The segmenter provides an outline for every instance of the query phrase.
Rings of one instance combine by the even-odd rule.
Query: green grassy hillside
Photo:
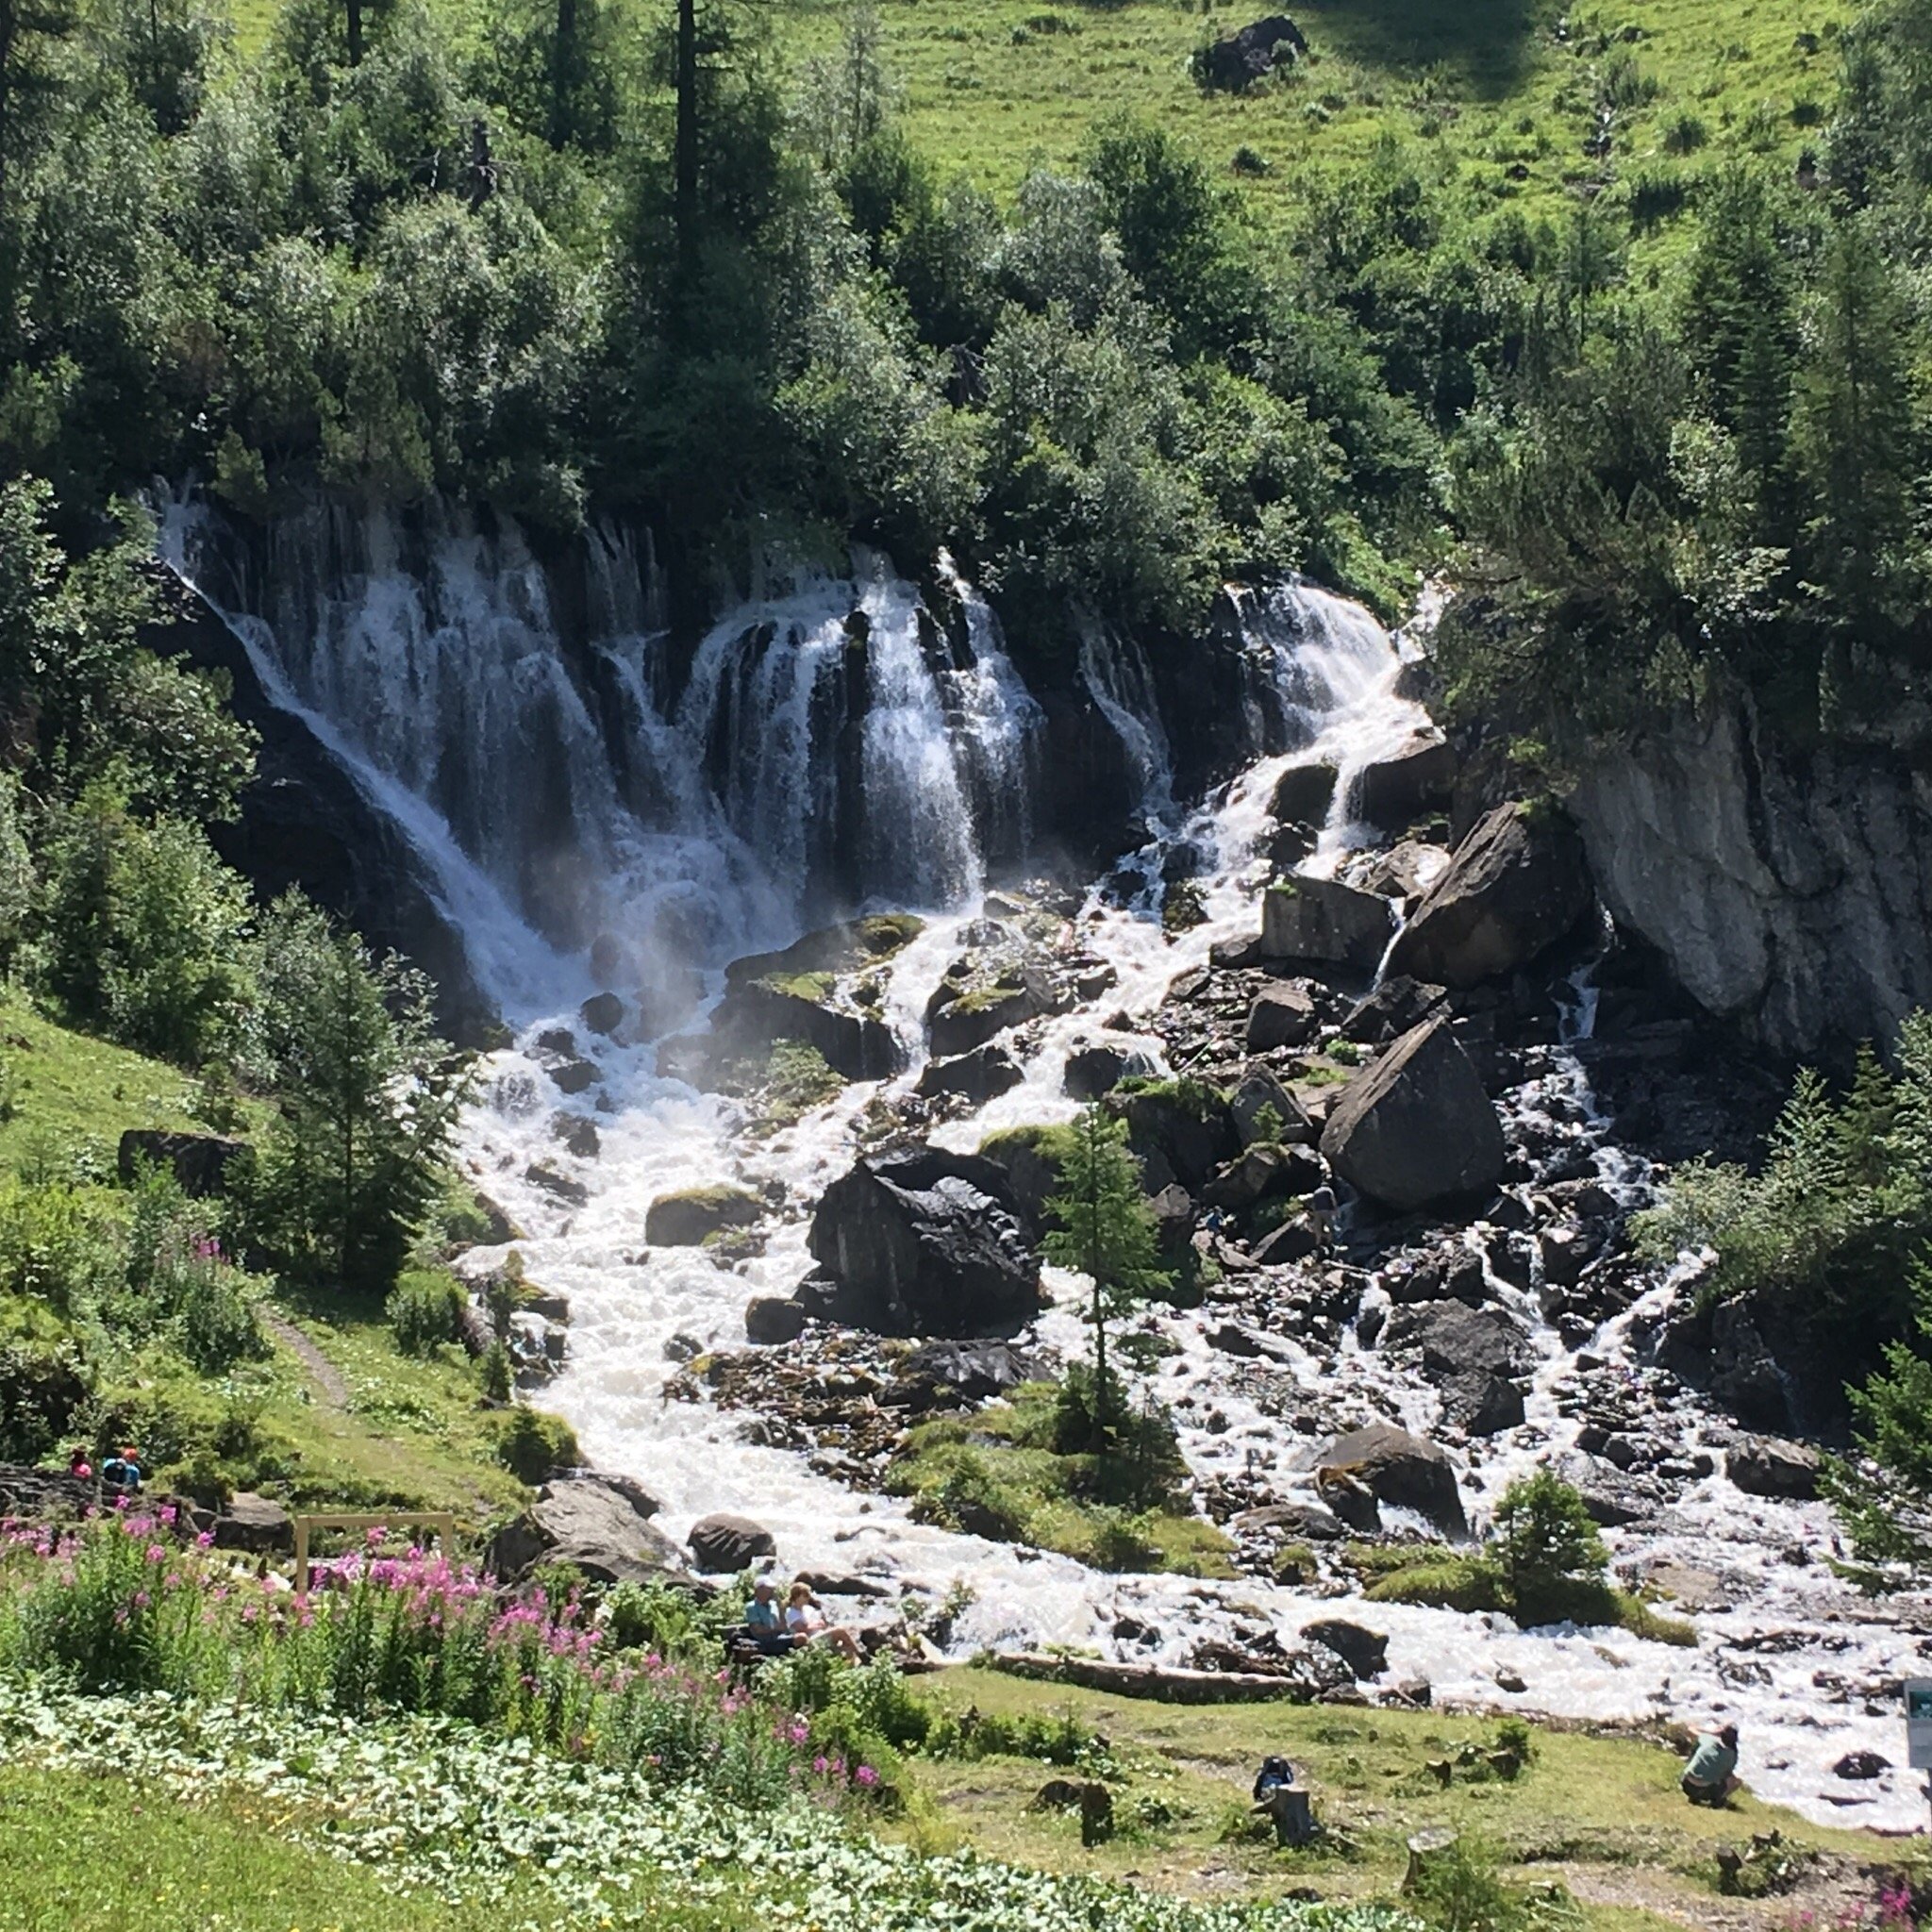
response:
[[[1150,115],[1230,173],[1263,215],[1285,208],[1321,174],[1366,159],[1386,137],[1427,139],[1475,197],[1551,213],[1565,190],[1641,173],[1655,196],[1693,173],[1705,152],[1734,139],[1759,152],[1797,156],[1836,89],[1835,28],[1846,9],[1790,0],[1638,0],[1569,11],[1510,0],[1481,8],[1435,0],[1329,0],[1287,8],[1311,42],[1312,59],[1287,77],[1237,96],[1202,92],[1188,70],[1195,47],[1271,10],[1258,4],[1202,12],[1155,0],[1103,7],[1065,0],[880,0],[886,61],[905,86],[905,110],[916,142],[942,164],[966,170],[990,190],[1008,194],[1033,163],[1069,161],[1096,119],[1124,108]],[[794,0],[775,36],[783,49],[824,50],[837,42],[850,10],[834,0]],[[1610,163],[1585,151],[1606,105],[1612,110]]]

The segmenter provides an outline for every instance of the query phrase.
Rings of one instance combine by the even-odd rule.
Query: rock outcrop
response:
[[[727,1513],[717,1513],[702,1518],[692,1525],[687,1540],[694,1566],[703,1574],[740,1574],[758,1561],[776,1556],[776,1541],[769,1530],[749,1519]]]
[[[826,1307],[837,1319],[886,1333],[967,1338],[1008,1332],[1033,1319],[1041,1309],[1039,1265],[1012,1205],[1005,1170],[982,1158],[922,1148],[908,1153],[863,1158],[825,1191],[813,1220],[808,1248],[829,1281]]]
[[[1594,903],[1589,867],[1575,825],[1561,811],[1510,804],[1493,809],[1470,832],[1443,872],[1434,880],[1390,952],[1388,973],[1460,990],[1517,970],[1574,931]]]
[[[1478,1075],[1443,1020],[1437,1019],[1407,1035],[1352,1080],[1329,1114],[1320,1151],[1341,1178],[1378,1203],[1402,1212],[1477,1192],[1495,1185],[1506,1163],[1501,1123]]]
[[[1349,816],[1389,833],[1399,832],[1428,810],[1447,808],[1457,776],[1456,756],[1439,730],[1429,727],[1417,730],[1392,753],[1365,766],[1355,774],[1345,805]]]
[[[1286,16],[1273,14],[1201,49],[1195,58],[1196,75],[1203,86],[1224,92],[1241,92],[1307,53],[1307,43],[1301,30]]]
[[[1910,1009],[1932,1004],[1932,774],[1881,750],[1825,745],[1805,756],[1774,750],[1747,711],[1732,708],[1707,724],[1650,733],[1588,770],[1571,798],[1601,896],[1617,921],[1657,947],[1683,990],[1709,1013],[1736,1022],[1746,1035],[1780,1058],[1845,1057],[1860,1039],[1889,1040]]]

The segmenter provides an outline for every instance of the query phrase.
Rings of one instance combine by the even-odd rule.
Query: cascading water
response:
[[[1101,1642],[1123,1609],[1164,1633],[1154,1654],[1177,1658],[1203,1629],[1226,1629],[1237,1603],[1261,1606],[1285,1634],[1339,1605],[1247,1578],[1227,1591],[1179,1577],[1102,1578],[1069,1562],[914,1524],[896,1502],[858,1495],[795,1455],[749,1441],[728,1413],[664,1399],[675,1362],[693,1347],[738,1344],[749,1298],[786,1291],[807,1273],[807,1208],[852,1158],[880,1083],[857,1085],[793,1125],[756,1137],[730,1103],[658,1076],[649,1045],[580,1041],[596,1063],[599,1155],[586,1158],[557,1134],[572,1104],[551,1082],[536,1033],[575,1020],[581,978],[525,924],[529,866],[564,857],[603,920],[681,924],[711,957],[791,938],[812,901],[896,900],[939,915],[882,973],[881,1009],[914,1058],[882,1093],[895,1099],[917,1078],[924,1006],[961,941],[991,858],[1024,851],[1032,775],[1043,755],[1040,714],[1008,666],[991,613],[957,582],[946,593],[961,623],[933,624],[910,589],[880,572],[801,585],[715,625],[680,683],[663,647],[648,570],[619,538],[594,544],[581,662],[558,643],[542,580],[513,538],[451,530],[412,540],[329,522],[281,539],[287,582],[255,591],[193,513],[170,516],[171,551],[229,612],[272,692],[316,722],[364,786],[408,827],[517,1019],[525,1049],[498,1054],[463,1135],[464,1163],[523,1226],[527,1273],[571,1302],[570,1357],[543,1401],[569,1415],[594,1462],[647,1480],[675,1536],[708,1510],[741,1510],[773,1530],[784,1559],[941,1589],[958,1575],[978,1593],[957,1631],[961,1644]],[[1245,641],[1257,672],[1249,741],[1271,752],[1183,824],[1152,677],[1133,648],[1091,632],[1081,663],[1090,690],[1129,753],[1156,828],[1207,855],[1200,926],[1171,938],[1149,916],[1091,896],[1069,929],[1115,971],[1104,1001],[1040,1021],[1016,1041],[1023,1084],[931,1137],[964,1149],[995,1125],[1067,1118],[1062,1074],[1070,1051],[1101,1037],[1167,1064],[1151,1019],[1174,978],[1254,929],[1270,796],[1288,765],[1326,759],[1341,774],[1311,870],[1334,871],[1367,839],[1348,809],[1352,776],[1426,722],[1397,691],[1397,650],[1365,612],[1304,584],[1242,600]],[[1654,1532],[1609,1532],[1619,1557],[1661,1555],[1750,1578],[1751,1604],[1703,1618],[1704,1649],[1673,1651],[1615,1632],[1536,1631],[1396,1604],[1357,1609],[1389,1635],[1394,1674],[1425,1674],[1440,1698],[1504,1702],[1496,1678],[1514,1672],[1533,1707],[1578,1715],[1739,1719],[1754,1788],[1821,1814],[1819,1755],[1890,1745],[1877,1719],[1817,1701],[1815,1670],[1871,1680],[1896,1674],[1895,1633],[1848,1619],[1820,1571],[1782,1567],[1777,1549],[1829,1534],[1823,1507],[1746,1499],[1715,1473],[1689,1486]],[[1155,1373],[1200,1479],[1269,1470],[1292,1488],[1295,1442],[1260,1370],[1349,1421],[1434,1425],[1436,1396],[1349,1329],[1331,1344],[1277,1337],[1259,1364],[1231,1363],[1199,1314],[1155,1318],[1174,1351]],[[1472,1450],[1471,1502],[1492,1499],[1511,1474],[1576,1441],[1562,1392],[1582,1358],[1543,1318],[1535,1290],[1489,1283],[1529,1331],[1536,1357],[1522,1424]],[[763,1254],[727,1266],[703,1250],[646,1246],[645,1213],[663,1192],[727,1180],[783,1196]],[[1607,1190],[1629,1187],[1574,1057],[1561,1053],[1511,1104],[1544,1110]],[[1637,1377],[1631,1338],[1657,1291],[1588,1340],[1594,1373]],[[1873,1788],[1872,1822],[1909,1821],[1913,1797],[1900,1780]],[[1041,1324],[1047,1344],[1077,1350],[1079,1324],[1057,1310]],[[1794,1699],[1807,1714],[1803,1748],[1772,1749]],[[582,1186],[581,1203],[553,1190],[558,1169]]]
[[[601,935],[641,984],[792,937],[802,923],[870,901],[944,908],[977,896],[989,863],[1024,858],[1041,713],[1009,666],[990,611],[947,572],[963,638],[950,637],[910,586],[871,564],[859,582],[809,576],[785,596],[728,614],[703,639],[678,697],[655,575],[625,533],[594,531],[585,542],[584,648],[561,636],[547,575],[511,525],[487,534],[447,511],[407,530],[394,517],[325,506],[274,527],[258,557],[195,500],[166,508],[163,553],[229,619],[274,700],[308,719],[417,844],[490,989],[513,1014],[570,993],[578,981],[566,960]]]

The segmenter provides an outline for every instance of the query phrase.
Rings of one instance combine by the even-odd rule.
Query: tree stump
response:
[[[1407,1841],[1407,1864],[1401,1890],[1405,1894],[1417,1890],[1433,1863],[1457,1844],[1459,1834],[1448,1828],[1430,1828],[1413,1835]]]
[[[1291,1847],[1307,1844],[1317,1837],[1319,1828],[1313,1819],[1310,1792],[1299,1787],[1280,1786],[1274,1789],[1256,1808],[1267,1814],[1274,1824],[1277,1846]]]

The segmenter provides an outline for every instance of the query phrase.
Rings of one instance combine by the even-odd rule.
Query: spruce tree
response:
[[[391,958],[375,958],[355,934],[335,927],[322,913],[291,897],[274,908],[264,934],[260,970],[268,1056],[277,1091],[278,1111],[261,1157],[255,1191],[253,1235],[281,1268],[302,1278],[361,1292],[387,1293],[441,1180],[442,1158],[471,1083],[467,1064],[433,1031],[427,981]]]
[[[1886,1346],[1884,1366],[1861,1389],[1848,1389],[1858,1455],[1828,1463],[1824,1488],[1850,1534],[1855,1552],[1867,1562],[1893,1567],[1917,1583],[1932,1575],[1932,1266],[1922,1258],[1913,1271],[1917,1340],[1893,1341]]]
[[[1079,1115],[1061,1170],[1060,1191],[1046,1202],[1046,1211],[1058,1224],[1047,1237],[1043,1248],[1049,1261],[1090,1277],[1090,1318],[1093,1338],[1093,1447],[1103,1456],[1108,1448],[1110,1373],[1107,1357],[1108,1321],[1168,1289],[1172,1278],[1159,1263],[1153,1216],[1141,1192],[1138,1164],[1126,1145],[1127,1126],[1094,1105]]]

